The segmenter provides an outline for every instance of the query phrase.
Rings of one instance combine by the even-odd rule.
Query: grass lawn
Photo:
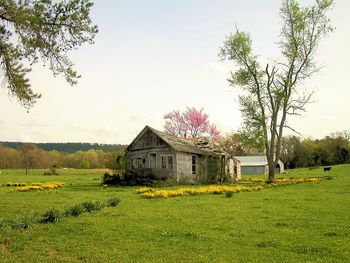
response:
[[[227,198],[225,194],[177,197],[165,199],[143,199],[136,193],[137,187],[101,187],[100,180],[103,170],[59,170],[60,176],[43,176],[43,170],[30,171],[30,175],[25,175],[23,170],[2,170],[0,177],[0,218],[5,226],[0,232],[0,262],[350,262],[350,165],[333,166],[330,172],[324,173],[322,168],[288,170],[282,177],[309,177],[331,175],[332,180],[324,180],[319,183],[307,183],[269,188],[254,192],[241,192]],[[62,218],[56,223],[43,224],[35,223],[28,229],[15,229],[9,226],[10,221],[20,216],[39,215],[51,208],[63,211],[67,206],[87,201],[107,200],[110,196],[121,198],[121,203],[115,207],[108,207],[100,211]],[[65,182],[64,186],[55,191],[31,192],[18,192],[15,187],[1,186],[6,182]]]

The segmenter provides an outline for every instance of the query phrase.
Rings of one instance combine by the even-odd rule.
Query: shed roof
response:
[[[234,156],[234,158],[239,160],[241,162],[241,166],[264,166],[268,164],[266,156]]]

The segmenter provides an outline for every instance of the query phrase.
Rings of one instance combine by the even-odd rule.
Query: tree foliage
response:
[[[219,138],[220,134],[215,125],[210,123],[209,116],[205,113],[203,109],[198,110],[193,107],[187,107],[186,111],[182,113],[178,110],[174,110],[164,115],[165,122],[164,127],[164,131],[174,136],[185,138],[195,138],[203,136],[207,136],[215,140]]]
[[[263,67],[258,61],[258,56],[253,54],[251,36],[247,33],[236,29],[235,33],[227,37],[220,51],[220,58],[228,60],[232,60],[239,68],[232,72],[228,80],[231,86],[237,86],[243,88],[244,92],[239,98],[240,107],[243,117],[243,125],[247,135],[254,139],[263,143],[269,166],[269,181],[273,182],[275,178],[275,167],[280,157],[281,143],[284,128],[294,129],[288,123],[288,116],[299,115],[305,111],[305,107],[312,97],[312,92],[301,88],[302,82],[318,70],[315,63],[315,57],[319,41],[333,29],[326,14],[333,4],[333,0],[316,0],[315,4],[311,6],[301,7],[296,0],[283,0],[280,10],[280,14],[283,25],[281,31],[279,45],[281,52],[281,59],[272,65],[267,64]]]
[[[281,139],[281,158],[284,162],[287,168],[309,167],[313,166],[326,165],[341,164],[350,162],[350,142],[349,137],[345,136],[350,132],[338,132],[319,140],[320,139],[313,140],[310,138],[302,139],[296,136],[288,136]]]
[[[28,143],[26,143],[22,145],[20,149],[20,153],[22,164],[26,170],[26,174],[28,174],[28,170],[37,167],[41,166],[45,166],[47,164],[47,160],[45,154],[43,150],[39,148],[34,144]]]
[[[264,151],[263,150],[259,144],[257,145],[255,140],[251,140],[251,138],[247,136],[247,134],[243,132],[233,132],[224,136],[220,139],[220,145],[223,150],[228,153],[232,156],[237,156],[256,155],[260,154]]]
[[[34,92],[31,88],[28,77],[32,65],[40,61],[49,66],[54,75],[63,75],[67,81],[72,85],[76,84],[77,80],[80,76],[73,68],[73,64],[69,59],[67,55],[68,51],[73,50],[79,47],[84,43],[92,43],[97,32],[97,27],[93,25],[89,16],[92,3],[90,0],[67,0],[63,1],[41,0],[2,0],[0,3],[0,56],[1,74],[3,81],[3,85],[8,91],[9,95],[19,100],[20,103],[27,108],[31,107],[41,95]]]
[[[109,151],[95,150],[91,149],[86,151],[77,151],[72,153],[62,152],[54,150],[45,151],[34,144],[23,144],[18,148],[7,147],[0,144],[0,169],[23,168],[27,170],[41,168],[49,168],[53,167],[58,168],[100,168],[119,169],[123,169],[125,164],[124,155],[124,151]]]

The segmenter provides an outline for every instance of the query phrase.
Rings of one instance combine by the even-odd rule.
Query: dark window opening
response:
[[[162,159],[162,169],[173,169],[173,156],[162,156],[161,161]]]
[[[196,174],[197,166],[197,156],[192,156],[192,174]]]

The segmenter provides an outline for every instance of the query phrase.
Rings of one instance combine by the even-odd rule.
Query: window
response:
[[[192,156],[192,174],[196,174],[197,166],[197,156]]]
[[[139,158],[135,158],[133,159],[132,160],[132,169],[144,168],[145,160],[146,159]]]
[[[162,169],[173,169],[173,156],[163,156],[161,157]]]

